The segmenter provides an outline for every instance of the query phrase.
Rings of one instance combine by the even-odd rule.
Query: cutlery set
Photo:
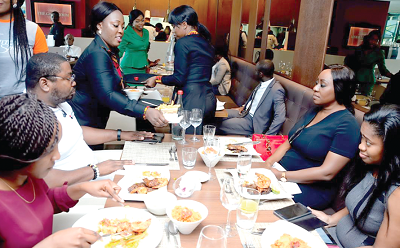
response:
[[[168,160],[173,161],[178,161],[177,153],[177,149],[176,146],[173,146],[169,149],[170,159]]]
[[[177,247],[179,244],[176,235],[178,234],[178,230],[174,223],[171,221],[168,222],[166,222],[164,227],[167,235],[168,245],[170,242],[170,236],[172,235],[173,239],[174,237],[174,242]]]

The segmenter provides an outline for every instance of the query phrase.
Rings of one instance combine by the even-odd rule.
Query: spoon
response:
[[[178,234],[178,230],[174,223],[171,220],[168,225],[170,234],[174,237],[175,244],[178,246],[179,245],[178,242],[176,235]]]

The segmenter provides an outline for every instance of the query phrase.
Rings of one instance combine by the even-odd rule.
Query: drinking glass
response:
[[[236,225],[231,225],[230,220],[230,214],[232,210],[236,210],[240,204],[240,195],[237,191],[238,187],[236,187],[234,179],[231,177],[224,179],[224,180],[220,193],[220,198],[222,205],[228,210],[227,223],[221,227],[225,228],[224,229],[227,237],[232,237],[236,235],[237,235],[237,230],[235,226]]]
[[[240,193],[241,195],[239,208],[237,210],[237,225],[238,227],[247,231],[251,231],[255,224],[257,218],[258,212],[260,192],[258,190],[244,187],[243,188],[242,183],[239,187]]]
[[[185,133],[187,128],[190,127],[190,118],[191,112],[187,110],[183,110],[180,112],[182,117],[179,123],[180,125],[183,129],[182,136],[184,137],[177,143],[182,144],[186,144],[189,142],[186,142],[185,137]]]
[[[204,150],[204,152],[208,159],[209,160],[207,164],[206,162],[206,166],[209,167],[209,173],[208,171],[209,177],[209,181],[216,179],[214,178],[216,177],[211,174],[211,168],[215,166],[215,164],[213,165],[212,161],[217,157],[218,157],[220,150],[219,138],[212,138],[214,139],[209,138],[205,143]]]
[[[182,157],[183,165],[185,169],[193,169],[195,165],[196,161],[197,153],[197,149],[192,147],[185,147],[183,148],[182,149]]]
[[[194,142],[198,142],[201,141],[197,138],[196,137],[196,127],[200,125],[202,121],[202,118],[203,114],[201,109],[195,108],[193,108],[190,117],[190,124],[193,125],[194,129],[194,135],[192,139],[190,139]]]
[[[204,227],[203,227],[199,236],[199,237],[196,248],[226,248],[227,246],[227,241],[225,233],[223,229],[219,226],[212,225],[208,225]]]
[[[203,138],[204,142],[209,138],[214,138],[216,127],[212,125],[204,125],[203,128]]]
[[[250,171],[252,162],[251,163],[252,156],[251,154],[245,153],[239,153],[238,158],[237,165],[237,169],[239,176],[239,178],[243,179],[248,173]]]

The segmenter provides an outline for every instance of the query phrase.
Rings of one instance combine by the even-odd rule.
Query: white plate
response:
[[[147,231],[148,235],[140,241],[138,248],[155,248],[160,242],[162,238],[163,232],[163,228],[159,221],[152,215],[146,211],[134,208],[115,207],[102,209],[86,214],[74,223],[73,227],[82,227],[98,232],[98,223],[105,218],[112,219],[119,219],[126,218],[132,221],[144,221],[151,218],[151,223]],[[103,247],[111,241],[111,237],[105,237],[102,241],[98,241],[90,247],[94,248],[98,248]]]
[[[200,171],[190,171],[184,174],[187,175],[193,176],[199,179],[200,182],[205,182],[209,180],[209,175],[207,173]]]
[[[226,155],[233,155],[238,156],[239,153],[235,153],[227,149],[227,145],[229,144],[233,144],[243,142],[249,142],[253,141],[249,138],[233,137],[220,137],[221,143],[221,147],[223,147],[223,153]],[[247,144],[249,145],[244,145],[245,148],[247,148],[248,152],[246,152],[254,156],[258,156],[260,155],[254,148],[252,144]]]
[[[281,237],[285,233],[297,238],[301,239],[307,243],[311,248],[320,248],[327,247],[325,243],[318,237],[311,234],[311,233],[300,227],[284,220],[279,220],[267,226],[261,238],[261,248],[270,248],[272,244]]]
[[[285,191],[275,176],[270,170],[261,168],[257,168],[255,169],[251,169],[247,176],[246,176],[244,180],[251,182],[251,181],[255,181],[258,177],[254,174],[256,173],[263,174],[271,180],[271,184],[276,188],[278,189],[280,193],[278,194],[271,192],[268,194],[264,195],[260,195],[259,198],[263,200],[275,200],[282,199],[293,198],[293,196]],[[228,171],[232,174],[232,175],[235,181],[239,179],[238,174],[236,169],[232,169]]]
[[[166,120],[170,123],[179,123],[180,121],[183,117],[184,116],[178,116],[178,114],[163,114]]]
[[[144,181],[142,179],[147,176],[143,176],[143,171],[156,171],[160,173],[162,178],[166,178],[170,181],[170,173],[167,167],[163,166],[136,166],[134,165],[129,167],[125,166],[126,171],[124,177],[117,183],[121,188],[119,195],[122,199],[126,200],[137,201],[144,201],[146,194],[133,194],[129,193],[128,188],[135,183],[139,183]],[[167,186],[158,189],[158,191],[167,191]],[[146,177],[150,179],[153,179],[153,177]]]

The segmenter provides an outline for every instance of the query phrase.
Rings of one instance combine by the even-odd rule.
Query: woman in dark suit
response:
[[[121,11],[115,4],[106,2],[100,2],[92,8],[91,17],[91,29],[96,34],[95,38],[92,42],[85,50],[78,60],[73,70],[76,76],[75,80],[77,83],[75,96],[70,102],[80,125],[105,129],[109,117],[110,111],[113,110],[125,115],[147,119],[153,125],[159,127],[164,126],[168,123],[160,111],[153,109],[134,100],[130,100],[123,91],[124,85],[122,72],[119,65],[118,47],[121,42],[124,31],[124,19]]]
[[[176,86],[176,90],[180,89],[183,90],[183,108],[190,111],[194,108],[199,108],[203,110],[203,124],[212,122],[215,114],[216,104],[216,99],[213,93],[212,86],[209,82],[211,75],[212,67],[214,64],[214,50],[209,41],[211,37],[206,27],[199,23],[197,14],[191,6],[183,5],[174,9],[171,13],[168,21],[173,25],[175,34],[177,41],[174,50],[175,57],[174,66],[174,74],[169,76],[157,77],[152,77],[148,79],[146,85],[152,87],[157,83],[168,85]],[[196,129],[198,135],[202,133],[202,125]],[[193,129],[191,128],[186,131],[193,134]]]

